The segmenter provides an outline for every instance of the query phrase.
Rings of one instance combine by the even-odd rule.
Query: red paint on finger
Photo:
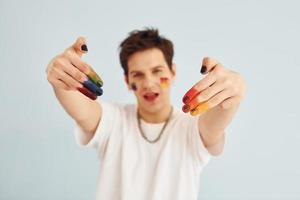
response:
[[[77,90],[86,96],[93,100],[96,100],[97,98],[97,96],[86,88],[84,87],[80,87],[82,88],[77,88]]]
[[[198,89],[197,91],[194,87],[192,88],[184,95],[183,100],[182,98],[183,103],[187,104],[199,93]]]
[[[185,104],[182,108],[182,111],[186,113],[190,111],[190,106]]]

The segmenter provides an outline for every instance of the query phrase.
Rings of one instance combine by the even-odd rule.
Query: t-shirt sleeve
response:
[[[84,141],[85,135],[85,134],[81,127],[76,123],[75,126],[75,139],[78,145],[82,147],[90,147],[101,150],[105,148],[109,140],[111,133],[112,135],[113,126],[117,124],[118,124],[118,120],[120,119],[121,108],[119,105],[106,102],[102,100],[97,100],[101,105],[102,111],[102,115],[99,123],[97,127],[94,135],[87,144],[85,140]]]
[[[189,138],[188,140],[191,146],[192,146],[195,153],[195,155],[198,161],[204,166],[208,163],[212,155],[210,154],[204,144],[200,135],[198,124],[198,122],[199,116],[195,117],[191,117],[190,115],[189,126],[190,129],[189,134]]]

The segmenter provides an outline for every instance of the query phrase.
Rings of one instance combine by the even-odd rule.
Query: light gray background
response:
[[[175,61],[178,69],[178,76],[172,92],[173,103],[180,108],[182,95],[197,81],[201,79],[199,72],[201,61],[204,56],[214,56],[227,67],[239,72],[245,77],[248,85],[248,92],[236,117],[228,129],[226,146],[223,155],[212,160],[202,173],[199,199],[213,200],[230,199],[300,199],[300,173],[299,88],[299,46],[300,24],[299,3],[295,1],[197,1],[182,2],[151,0],[153,1],[51,1],[45,2],[32,0],[28,1],[0,0],[0,65],[1,69],[0,90],[0,200],[26,199],[31,200],[65,200],[94,199],[99,164],[94,151],[80,148],[76,145],[73,132],[74,124],[70,117],[63,111],[46,79],[45,69],[50,59],[73,43],[77,36],[84,35],[88,40],[89,54],[83,58],[92,65],[105,81],[103,99],[121,103],[134,103],[135,99],[125,86],[118,58],[117,46],[131,30],[151,26],[159,28],[162,34],[171,39],[175,45]]]

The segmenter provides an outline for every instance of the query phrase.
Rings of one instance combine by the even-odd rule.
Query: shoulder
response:
[[[101,99],[97,100],[101,106],[103,110],[103,114],[108,115],[116,115],[120,117],[125,117],[131,115],[132,115],[137,112],[136,111],[137,106],[134,104],[122,104],[114,102],[109,102],[105,100]]]

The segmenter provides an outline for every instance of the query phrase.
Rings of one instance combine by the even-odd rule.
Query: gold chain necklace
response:
[[[141,116],[140,116],[138,111],[137,111],[138,127],[141,134],[144,139],[150,143],[154,143],[158,141],[163,133],[171,118],[173,111],[173,107],[171,107],[171,110],[169,115],[160,132],[158,136],[158,137],[153,140],[149,140],[145,134],[141,126]]]

